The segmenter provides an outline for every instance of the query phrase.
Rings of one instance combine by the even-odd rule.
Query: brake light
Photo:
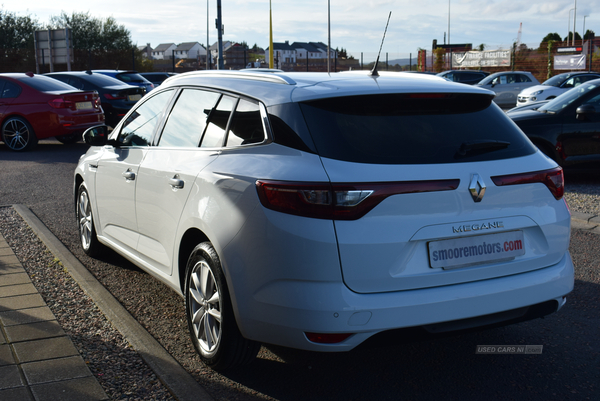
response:
[[[556,199],[559,200],[564,196],[564,177],[562,167],[558,167],[548,170],[501,176],[490,177],[496,186],[513,185],[535,183],[541,183],[547,186],[547,187]]]
[[[48,104],[52,107],[56,109],[60,109],[71,108],[73,104],[73,102],[64,100],[63,98],[56,98],[49,101],[48,100]]]
[[[306,183],[275,181],[258,180],[256,184],[258,195],[262,205],[269,209],[288,214],[321,219],[346,220],[356,220],[361,218],[389,196],[402,194],[452,190],[456,189],[460,182],[459,178],[450,180],[412,181],[355,184],[345,183]]]
[[[121,95],[118,93],[109,94],[111,93],[106,93],[105,92],[104,97],[110,100],[119,100],[126,99],[126,97],[125,95]]]

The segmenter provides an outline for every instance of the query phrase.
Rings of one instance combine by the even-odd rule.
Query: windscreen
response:
[[[301,109],[318,152],[323,157],[352,162],[376,164],[435,164],[494,160],[524,156],[535,153],[535,148],[518,128],[492,101],[492,96],[483,94],[417,94],[370,95],[323,99],[301,103]]]

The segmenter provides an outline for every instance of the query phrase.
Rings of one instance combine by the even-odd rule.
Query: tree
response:
[[[557,33],[549,33],[542,39],[541,43],[552,41],[562,41],[562,40],[561,36]]]
[[[39,23],[29,15],[23,16],[19,16],[14,13],[0,9],[0,71],[4,72],[32,70],[32,66],[35,66],[34,41],[34,32],[41,28]]]
[[[593,39],[594,39],[595,35],[595,32],[588,29],[585,33],[584,36],[584,40]]]
[[[74,13],[69,16],[63,11],[60,16],[52,16],[50,22],[49,27],[52,29],[60,29],[69,26],[72,33],[74,49],[91,50],[130,50],[133,46],[129,31],[123,25],[119,25],[113,17],[108,17],[104,21],[100,19],[91,17],[89,12],[83,13]]]
[[[573,37],[573,32],[569,32],[568,36],[564,38],[564,41],[572,41]],[[582,39],[579,33],[575,32],[575,40],[578,41],[582,40]]]

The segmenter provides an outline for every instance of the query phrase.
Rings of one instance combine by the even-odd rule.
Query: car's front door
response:
[[[167,91],[149,99],[137,108],[118,129],[118,133],[110,136],[118,141],[116,146],[105,146],[103,153],[98,161],[96,177],[96,202],[98,209],[98,230],[100,235],[128,252],[135,253],[139,236],[135,208],[135,189],[138,177],[139,166],[147,153],[155,130],[165,107],[171,96],[172,91]]]
[[[163,274],[171,275],[176,255],[176,235],[184,207],[191,192],[200,190],[195,179],[201,171],[218,157],[225,131],[224,127],[217,127],[206,120],[210,114],[219,116],[227,124],[228,118],[234,105],[234,99],[211,91],[188,88],[181,91],[165,124],[157,146],[151,147],[140,167],[136,191],[136,212],[140,236],[137,250],[140,258]],[[210,135],[212,143],[210,147],[199,147],[204,133],[207,140]]]

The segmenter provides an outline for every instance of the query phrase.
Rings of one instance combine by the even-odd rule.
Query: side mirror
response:
[[[585,121],[589,117],[595,114],[596,114],[596,110],[594,106],[590,104],[584,104],[580,106],[579,106],[576,111],[576,116],[577,120],[580,120]]]
[[[86,130],[83,134],[83,138],[84,142],[92,146],[103,146],[107,143],[108,133],[108,128],[105,124],[101,126],[92,127]]]

